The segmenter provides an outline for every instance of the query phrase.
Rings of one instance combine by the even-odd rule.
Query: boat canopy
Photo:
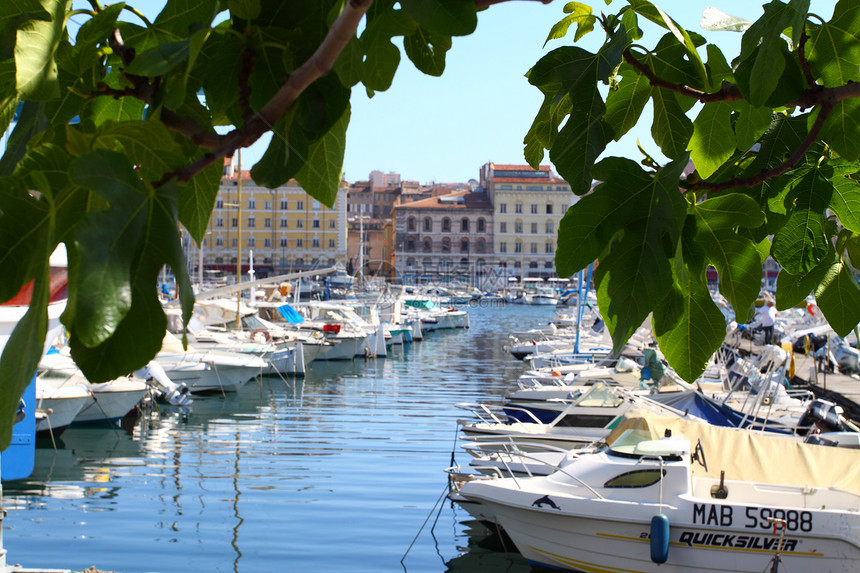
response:
[[[435,304],[431,300],[423,299],[406,299],[404,303],[408,306],[424,310],[431,310],[435,308]]]
[[[760,429],[764,427],[766,431],[771,433],[794,434],[793,429],[753,416],[748,416],[701,394],[692,390],[681,392],[658,394],[654,399],[679,411],[686,412],[717,426],[727,427]]]
[[[860,450],[806,444],[790,439],[733,428],[720,427],[687,418],[657,415],[642,409],[635,408],[628,411],[606,439],[610,446],[625,434],[635,433],[647,440],[661,439],[668,429],[673,437],[690,440],[692,447],[702,452],[691,464],[692,476],[720,479],[721,471],[725,471],[725,480],[774,484],[812,488],[837,488],[860,496]]]

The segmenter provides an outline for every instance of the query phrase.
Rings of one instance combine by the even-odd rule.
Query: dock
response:
[[[855,422],[860,423],[860,378],[856,375],[848,375],[837,372],[829,372],[819,371],[813,357],[795,353],[795,375],[791,382],[793,386],[801,388],[808,387],[817,397],[834,402],[843,408],[845,416]]]
[[[819,371],[818,365],[813,356],[800,353],[793,353],[795,362],[794,375],[789,381],[792,387],[796,389],[808,389],[818,397],[833,402],[843,408],[845,416],[856,423],[860,423],[860,375],[849,375],[838,372],[831,372]],[[735,346],[743,353],[759,355],[763,352],[764,348],[747,340],[743,340]]]

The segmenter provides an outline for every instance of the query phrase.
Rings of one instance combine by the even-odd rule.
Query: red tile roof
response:
[[[452,210],[477,209],[483,209],[492,210],[492,205],[484,191],[461,191],[453,193],[439,196],[408,203],[397,205],[394,207],[399,210],[406,209],[429,209]],[[443,199],[451,198],[463,197],[463,202],[447,202]]]
[[[503,164],[499,164],[491,163],[491,167],[495,170],[506,170],[529,171],[537,171],[529,165]],[[541,165],[538,171],[551,171],[551,166],[547,165]]]

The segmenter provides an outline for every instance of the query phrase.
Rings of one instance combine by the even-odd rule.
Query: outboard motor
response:
[[[155,361],[151,361],[143,368],[135,372],[135,375],[148,381],[146,382],[156,388],[160,394],[162,398],[172,405],[181,407],[188,406],[192,401],[189,390],[184,384],[178,384],[171,381],[162,367]]]
[[[832,349],[832,353],[841,373],[849,374],[860,371],[860,352],[855,348],[851,347],[848,343],[843,340]]]
[[[803,415],[798,422],[798,431],[809,433],[827,432],[849,430],[850,428],[842,422],[842,409],[834,403],[823,399],[815,399],[809,405]]]

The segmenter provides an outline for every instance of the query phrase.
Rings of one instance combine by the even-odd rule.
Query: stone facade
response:
[[[492,207],[484,191],[460,191],[455,193],[396,206],[394,219],[396,267],[397,273],[405,279],[454,279],[475,284],[491,260],[493,240]]]

